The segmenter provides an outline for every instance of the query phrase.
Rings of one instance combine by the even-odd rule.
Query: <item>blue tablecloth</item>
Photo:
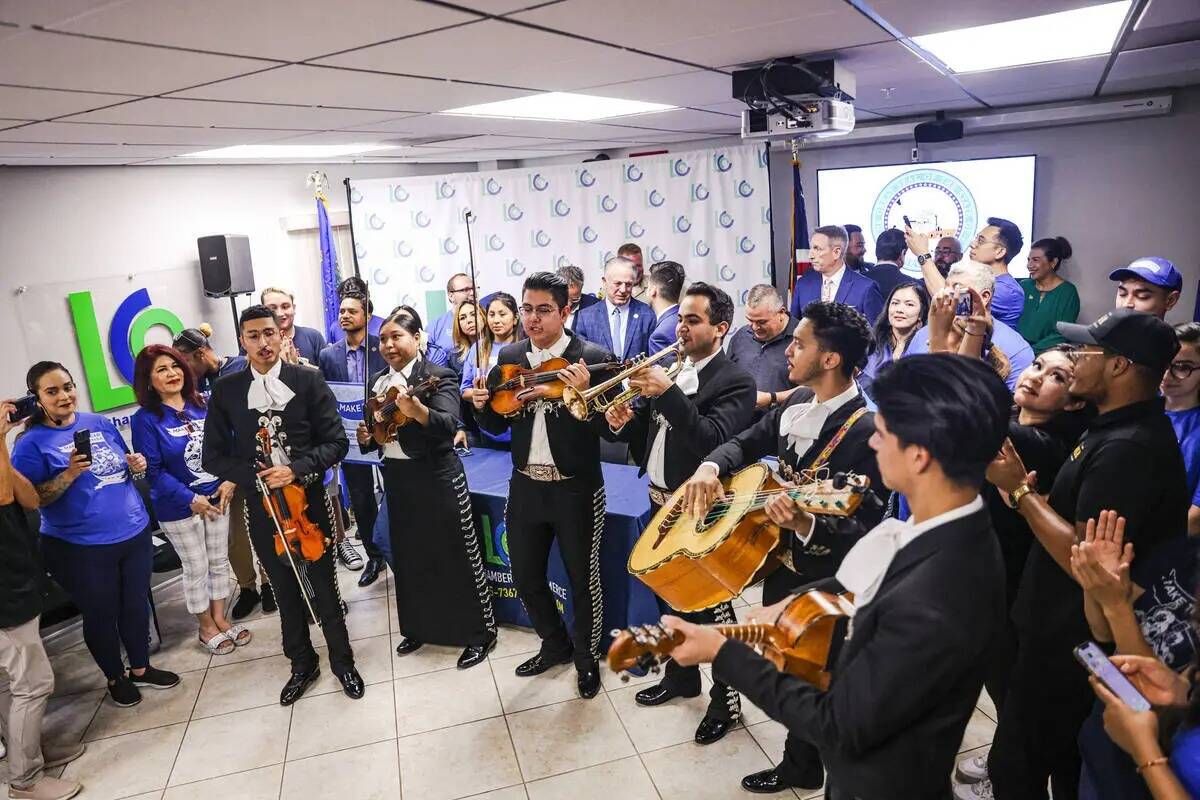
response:
[[[638,477],[635,467],[607,463],[602,465],[606,490],[607,512],[601,548],[601,581],[603,590],[605,646],[611,629],[656,621],[660,615],[653,592],[626,571],[628,554],[648,519],[649,507],[646,477]],[[471,493],[477,531],[481,532],[486,574],[492,589],[497,621],[529,627],[530,622],[513,583],[508,553],[504,514],[512,468],[511,455],[507,452],[477,447],[462,459]],[[569,628],[573,614],[568,578],[556,542],[551,551],[548,573],[549,584]],[[387,507],[383,502],[375,531],[375,541],[391,564]]]

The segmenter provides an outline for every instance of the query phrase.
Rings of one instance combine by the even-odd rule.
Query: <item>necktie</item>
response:
[[[856,609],[861,609],[872,600],[896,555],[906,542],[907,535],[913,531],[913,525],[888,517],[856,543],[846,555],[836,574],[837,581],[854,594]]]
[[[829,278],[823,278],[822,285],[821,298],[822,302],[829,302],[833,300],[834,293],[833,292],[833,281]]]
[[[290,400],[295,396],[293,391],[279,379],[275,371],[264,375],[252,370],[252,382],[249,388],[247,398],[248,408],[264,412],[268,410],[277,411],[282,411]]]
[[[622,316],[620,312],[620,308],[614,308],[612,312],[611,326],[611,330],[614,353],[618,359],[623,358],[623,349],[624,343],[621,328]]]
[[[831,413],[828,407],[822,403],[811,402],[792,405],[784,409],[780,419],[780,434],[787,437],[788,445],[799,456],[803,456],[819,436],[822,428]]]

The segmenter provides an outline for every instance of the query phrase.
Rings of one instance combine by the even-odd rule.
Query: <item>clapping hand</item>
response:
[[[1114,511],[1102,511],[1098,519],[1089,519],[1086,524],[1084,541],[1072,546],[1070,564],[1072,574],[1083,590],[1103,607],[1112,608],[1131,602],[1132,584],[1130,578],[1130,566],[1134,556],[1133,543],[1123,543],[1125,520]]]

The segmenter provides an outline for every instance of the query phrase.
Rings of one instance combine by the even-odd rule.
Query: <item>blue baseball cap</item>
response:
[[[1164,258],[1154,257],[1142,257],[1135,260],[1127,266],[1115,269],[1109,274],[1110,280],[1117,281],[1128,279],[1139,279],[1171,291],[1181,291],[1183,283],[1182,276],[1172,263]]]

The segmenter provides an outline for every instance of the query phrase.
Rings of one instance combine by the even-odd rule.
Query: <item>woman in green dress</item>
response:
[[[1056,330],[1056,322],[1076,322],[1080,309],[1080,301],[1076,286],[1058,275],[1059,268],[1072,254],[1071,244],[1063,237],[1039,239],[1031,247],[1028,259],[1029,278],[1018,279],[1025,296],[1023,312],[1018,324],[1018,330],[1037,354],[1065,341]]]

